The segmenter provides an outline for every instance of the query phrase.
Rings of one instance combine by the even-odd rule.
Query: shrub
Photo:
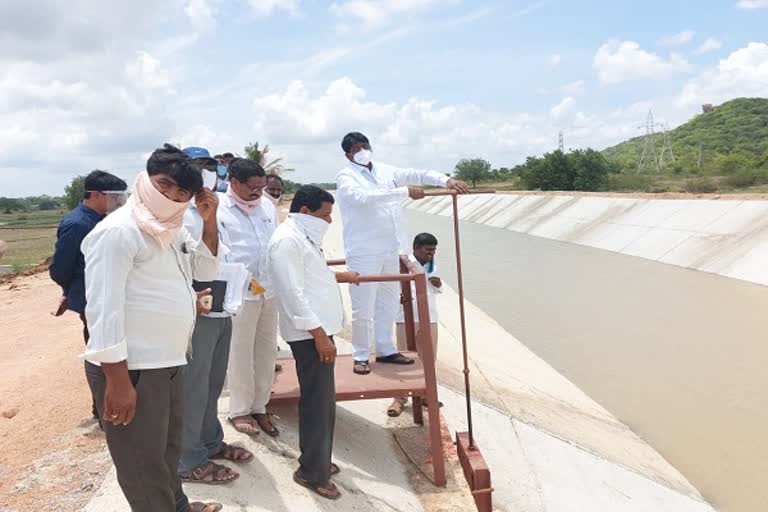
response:
[[[726,186],[733,188],[742,188],[749,187],[755,184],[757,179],[757,176],[755,172],[746,170],[741,170],[725,178],[724,182]]]
[[[689,193],[712,193],[718,191],[718,186],[716,182],[710,178],[702,177],[703,178],[688,179],[684,185],[684,190]]]

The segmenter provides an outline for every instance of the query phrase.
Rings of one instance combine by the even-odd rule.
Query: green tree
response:
[[[472,159],[463,159],[458,162],[455,167],[455,175],[458,179],[469,182],[471,183],[473,188],[475,188],[478,182],[486,181],[491,178],[491,164],[486,160],[479,158]]]
[[[85,191],[84,181],[85,177],[83,176],[78,176],[73,178],[70,184],[65,189],[65,203],[68,209],[72,210],[84,199]]]
[[[37,203],[38,210],[45,211],[54,210],[59,207],[59,203],[52,198],[48,197],[41,197]]]
[[[608,161],[601,153],[591,149],[574,151],[568,155],[574,175],[573,180],[573,189],[581,191],[596,191],[602,188],[606,181],[607,176],[611,171],[611,167]]]
[[[22,211],[26,209],[21,199],[14,198],[0,197],[0,211],[6,214],[10,214],[14,211]]]
[[[574,151],[566,154],[558,150],[547,154],[542,157],[529,157],[520,172],[523,184],[527,189],[573,191],[573,190],[592,191],[598,190],[605,185],[608,175],[615,170],[602,154],[591,149]]]
[[[281,163],[283,159],[279,158],[269,161],[267,155],[269,152],[269,146],[265,144],[263,148],[259,148],[259,142],[254,142],[248,144],[244,149],[247,158],[258,162],[264,169],[267,174],[275,174],[279,175],[286,172],[294,171],[294,169],[286,167]]]

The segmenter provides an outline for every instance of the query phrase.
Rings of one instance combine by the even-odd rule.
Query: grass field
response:
[[[49,211],[16,212],[8,214],[0,214],[0,239],[8,242],[8,249],[5,255],[0,260],[0,265],[9,266],[15,271],[23,270],[42,262],[53,254],[57,227],[60,220],[67,212],[63,210]]]

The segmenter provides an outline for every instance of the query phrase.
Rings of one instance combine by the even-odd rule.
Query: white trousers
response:
[[[379,356],[387,356],[397,353],[393,338],[394,324],[400,302],[400,284],[396,282],[383,282],[381,283],[365,283],[358,286],[353,285],[349,286],[352,309],[352,332],[353,358],[358,361],[366,361],[370,359],[371,345],[374,341],[376,352]],[[392,254],[368,256],[347,256],[347,268],[362,275],[381,274],[396,274],[400,272],[399,256],[396,252]]]
[[[397,347],[399,351],[408,351],[405,323],[396,323],[396,331]],[[438,334],[438,323],[434,322],[429,324],[433,347],[435,363],[437,360]],[[415,329],[417,348],[420,353],[419,339],[420,339],[419,335],[421,326],[419,322],[415,322]]]
[[[277,336],[278,314],[275,300],[262,300],[255,301],[244,301],[242,309],[233,319],[231,345],[229,358],[228,385],[230,392],[230,418],[266,412],[266,405],[270,399],[274,378],[275,362],[277,354]]]

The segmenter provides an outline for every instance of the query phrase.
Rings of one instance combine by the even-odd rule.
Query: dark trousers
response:
[[[87,346],[90,337],[86,318],[84,313],[79,313],[79,317],[83,325],[83,336],[85,345]],[[95,399],[92,403],[92,417],[98,420],[101,427],[101,420],[96,406]],[[86,379],[87,377],[87,371],[86,373]]]
[[[127,426],[117,426],[105,421],[104,426],[107,443],[117,474],[118,482],[133,512],[189,512],[189,504],[176,471],[181,449],[180,440],[182,416],[182,369],[178,367],[146,370],[128,371],[137,393],[136,415]],[[99,414],[103,415],[104,396],[106,383],[104,373],[100,367],[86,362],[86,374]]]
[[[220,453],[224,436],[222,427],[218,417],[218,402],[225,382],[229,356],[232,327],[232,318],[212,318],[201,316],[197,318],[191,342],[192,350],[189,363],[184,369],[182,452],[178,468],[181,473],[189,472],[208,462],[210,456]]]
[[[299,412],[300,456],[300,476],[310,482],[324,484],[329,481],[336,410],[334,364],[326,364],[321,362],[313,340],[289,342],[296,364],[296,370],[300,388]]]

